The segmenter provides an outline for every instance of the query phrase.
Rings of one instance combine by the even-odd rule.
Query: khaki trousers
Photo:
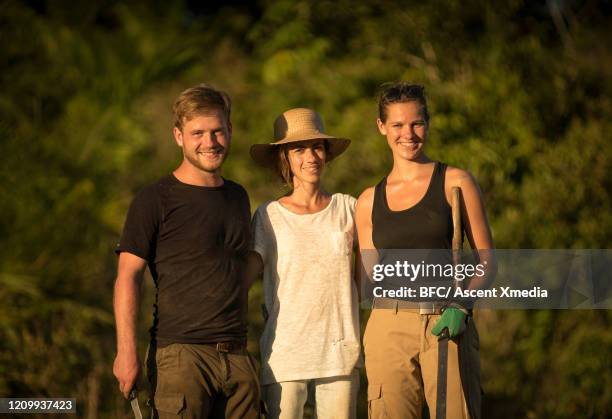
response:
[[[191,418],[195,419],[212,418],[259,418],[260,400],[259,380],[252,359],[245,349],[238,349],[231,352],[219,352],[214,345],[180,344],[174,344],[161,348],[150,347],[147,356],[147,374],[152,388],[154,405],[153,418],[165,419],[176,418]]]
[[[364,334],[365,363],[368,382],[368,417],[374,419],[382,418],[421,419],[424,400],[429,408],[430,418],[434,419],[436,415],[436,406],[438,354],[438,337],[431,334],[431,330],[441,315],[423,315],[413,312],[394,309],[373,309]],[[469,418],[460,377],[458,347],[455,338],[448,343],[447,406],[446,419],[465,419]],[[480,376],[478,351],[479,347],[478,336],[472,321],[471,331],[467,331],[461,344],[469,345],[470,370],[467,379],[477,381],[469,387],[480,389]],[[479,412],[481,395],[479,390],[477,395],[470,395]],[[472,419],[476,419],[481,415],[477,412]]]

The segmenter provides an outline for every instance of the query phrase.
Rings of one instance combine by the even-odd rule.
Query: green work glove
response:
[[[465,329],[465,317],[466,315],[461,309],[452,307],[448,307],[443,312],[440,318],[432,329],[432,334],[438,336],[441,334],[444,328],[448,328],[449,337],[452,338],[462,333]]]

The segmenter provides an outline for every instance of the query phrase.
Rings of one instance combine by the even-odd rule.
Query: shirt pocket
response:
[[[331,247],[333,254],[346,256],[351,255],[353,244],[353,236],[351,232],[341,232],[335,231],[330,233]]]

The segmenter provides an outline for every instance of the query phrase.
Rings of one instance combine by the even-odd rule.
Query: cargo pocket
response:
[[[382,392],[382,384],[370,384],[368,387],[368,419],[381,419],[388,418]]]
[[[183,394],[177,393],[160,393],[155,395],[154,400],[155,408],[157,411],[160,419],[173,418],[181,418],[185,408],[185,399]]]
[[[172,344],[161,348],[157,347],[155,351],[152,354],[154,357],[157,370],[161,371],[176,370],[179,365],[179,358],[182,348],[182,344]]]

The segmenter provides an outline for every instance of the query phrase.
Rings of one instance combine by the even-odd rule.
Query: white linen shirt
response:
[[[258,208],[253,219],[253,250],[260,254],[264,263],[263,283],[265,304],[268,316],[260,342],[262,361],[262,385],[279,382],[348,375],[361,364],[358,302],[356,286],[352,278],[351,260],[355,233],[354,215],[356,200],[351,196],[337,193],[333,195],[327,207],[317,213],[307,214],[295,214],[276,201],[267,202]]]

